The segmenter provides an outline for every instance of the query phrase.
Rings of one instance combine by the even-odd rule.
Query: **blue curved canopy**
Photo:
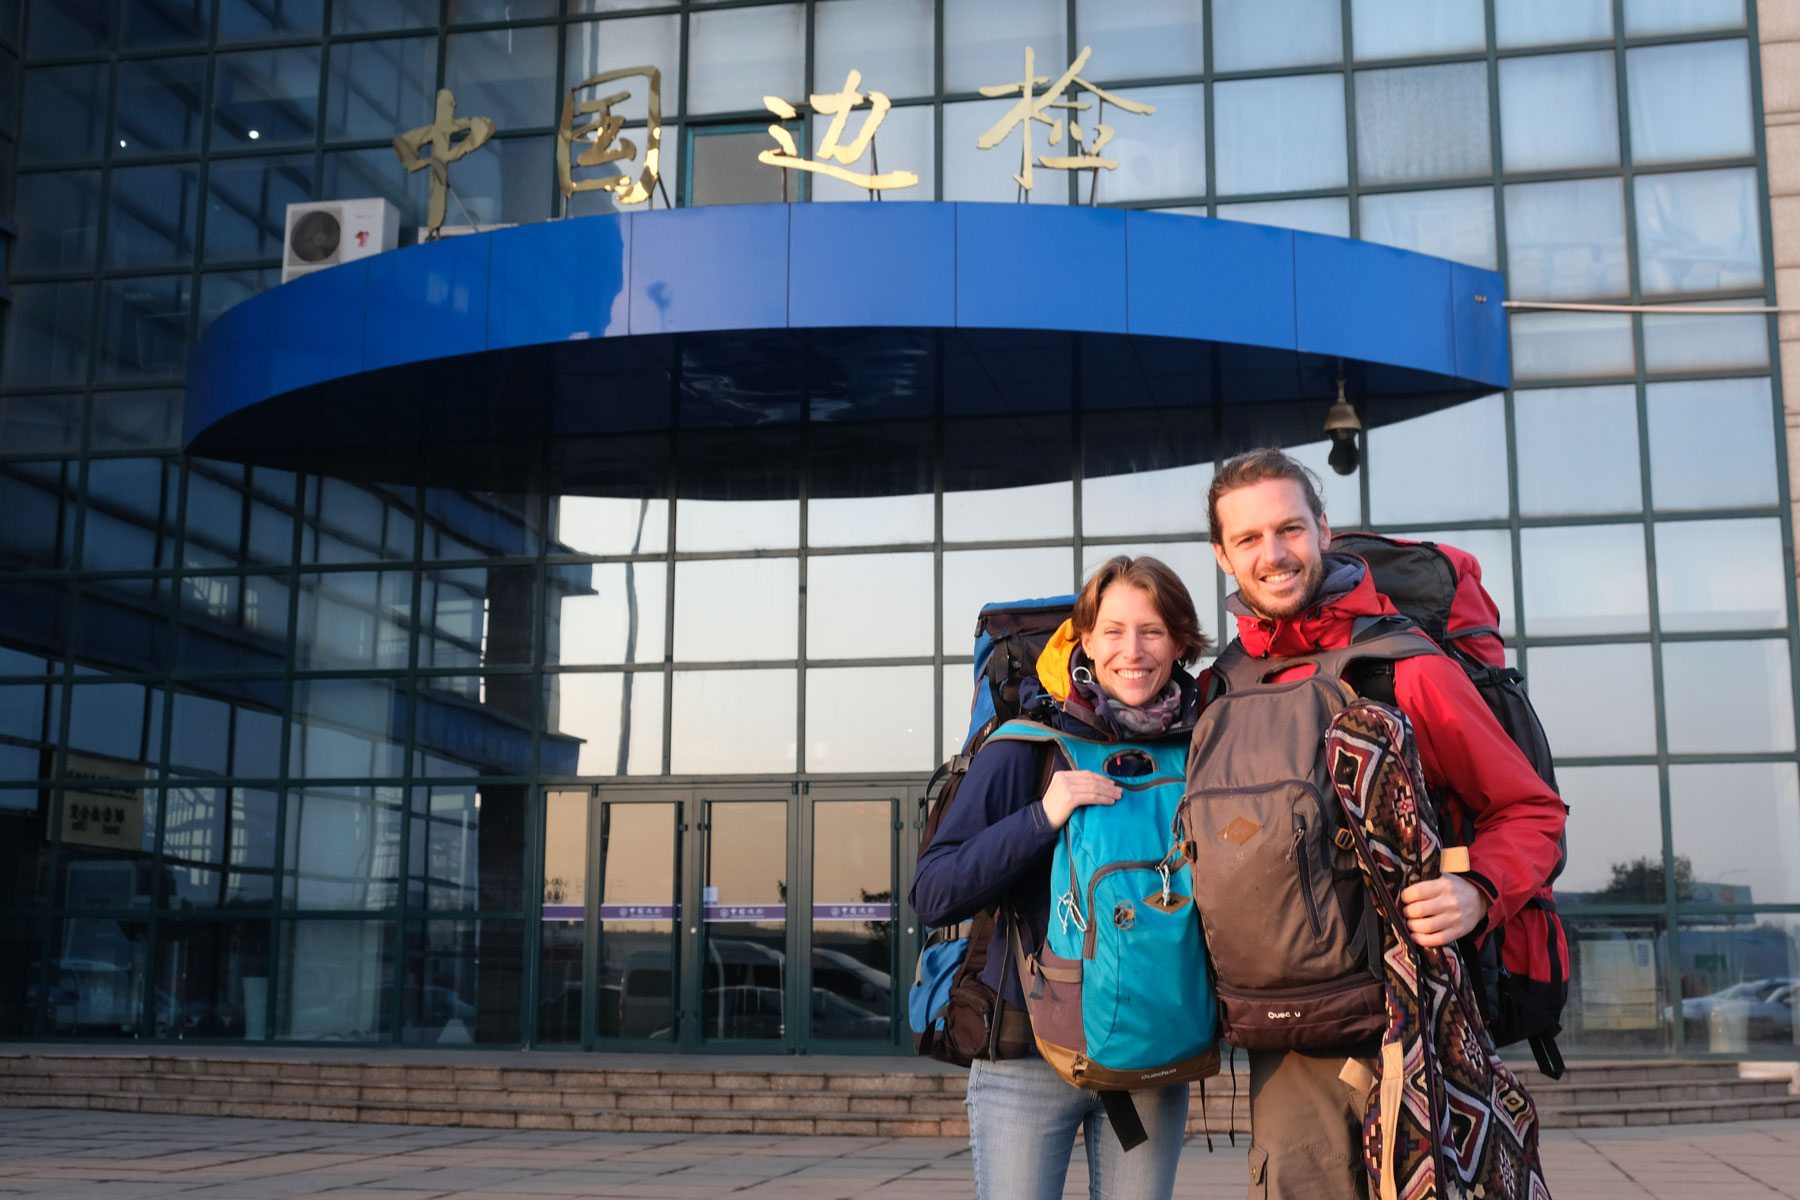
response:
[[[1191,216],[1092,208],[952,203],[842,203],[680,209],[545,222],[423,244],[311,274],[242,302],[212,324],[193,351],[184,422],[192,454],[344,474],[364,468],[392,481],[440,476],[470,485],[550,470],[552,485],[638,491],[663,470],[671,435],[721,446],[701,475],[735,495],[783,492],[782,474],[756,465],[816,429],[859,458],[860,491],[880,472],[881,448],[939,420],[992,427],[1062,412],[1172,414],[1206,405],[1229,406],[1241,442],[1314,442],[1341,373],[1366,425],[1403,418],[1508,386],[1508,358],[1499,274],[1370,243]],[[1033,473],[1029,464],[1011,464],[1014,483]]]

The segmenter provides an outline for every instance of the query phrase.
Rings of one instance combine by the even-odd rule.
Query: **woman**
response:
[[[1088,579],[1072,614],[1039,659],[1037,681],[1025,681],[1021,709],[1082,737],[1106,740],[1186,739],[1198,713],[1198,687],[1185,668],[1209,648],[1187,589],[1167,565],[1151,557],[1111,558]],[[1070,1086],[1033,1050],[1027,1056],[972,1064],[967,1101],[978,1200],[1057,1200],[1062,1194],[1075,1133],[1084,1131],[1093,1194],[1113,1200],[1166,1200],[1171,1195],[1188,1109],[1187,1084],[1133,1094],[1149,1141],[1126,1154],[1106,1124],[1099,1093]],[[995,741],[977,754],[943,823],[919,862],[912,893],[913,906],[927,926],[951,925],[1005,900],[1033,942],[1041,944],[1049,920],[1051,860],[1059,832],[1079,806],[1113,804],[1121,789],[1102,773],[1060,770],[1043,783],[1043,750],[1029,742]],[[1017,1010],[1025,1006],[1016,968],[1011,966],[1002,928],[989,948],[983,980]]]

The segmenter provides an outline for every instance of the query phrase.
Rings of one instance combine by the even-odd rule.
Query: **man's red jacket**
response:
[[[1471,869],[1463,876],[1486,895],[1490,907],[1480,931],[1503,924],[1543,887],[1558,862],[1566,809],[1503,730],[1461,668],[1444,655],[1422,655],[1394,662],[1395,699],[1412,723],[1425,779],[1446,811],[1445,844],[1453,844],[1455,829],[1467,829],[1471,815],[1475,832],[1469,851]],[[1351,555],[1326,554],[1326,598],[1294,617],[1271,621],[1247,612],[1234,595],[1232,603],[1244,649],[1257,657],[1288,657],[1349,646],[1357,618],[1398,613],[1387,597],[1377,592],[1365,563]],[[1346,591],[1343,582],[1354,569],[1361,575]]]

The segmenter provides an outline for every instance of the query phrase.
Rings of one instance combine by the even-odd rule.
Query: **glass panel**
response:
[[[549,775],[635,775],[662,772],[664,674],[660,671],[627,673],[553,674],[544,677],[546,696],[546,728],[555,732],[545,735],[540,750],[540,772]]]
[[[1638,164],[1752,155],[1753,149],[1747,43],[1740,41],[1709,42],[1637,48],[1627,52],[1627,75],[1633,161]]]
[[[436,36],[335,43],[331,49],[325,118],[325,137],[330,140],[387,137],[434,120],[438,49]]]
[[[1647,644],[1537,647],[1530,650],[1524,667],[1532,702],[1559,757],[1575,757],[1655,753],[1656,745],[1650,649]]]
[[[815,5],[815,83],[834,87],[852,68],[862,72],[864,89],[879,90],[893,99],[930,95],[933,90],[934,3],[930,0],[833,0]]]
[[[1793,915],[1766,913],[1695,916],[1683,919],[1680,930],[1682,1010],[1686,1050],[1741,1056],[1758,1052],[1791,1059],[1800,1043],[1800,1024],[1795,1021],[1796,1002],[1800,995],[1800,931]],[[1724,884],[1715,889],[1696,882],[1695,890],[1746,895],[1749,889]]]
[[[1667,991],[1668,941],[1661,921],[1645,917],[1586,917],[1567,920],[1572,980],[1558,1045],[1596,1054],[1666,1054],[1672,1043],[1672,1015]]]
[[[1515,313],[1510,317],[1513,374],[1517,380],[1632,374],[1635,358],[1630,317],[1621,315],[1579,313]]]
[[[786,773],[794,770],[797,757],[795,674],[792,670],[764,669],[758,670],[676,672],[674,677],[672,770],[674,774],[761,773]]]
[[[98,159],[103,147],[107,89],[107,67],[103,64],[31,69],[24,73],[23,96],[20,112],[18,159],[21,163]]]
[[[403,667],[407,664],[412,589],[410,572],[339,572],[301,576],[299,590],[300,617],[296,646],[296,665],[303,669]]]
[[[191,297],[190,275],[106,281],[101,290],[102,324],[96,379],[102,381],[179,377],[185,370],[189,341],[188,332]]]
[[[600,994],[597,1010],[599,1036],[671,1039],[675,1033],[677,992],[674,966],[679,930],[677,825],[680,818],[680,804],[604,803],[600,806],[601,920]]]
[[[455,218],[445,224],[463,224],[470,220],[482,226],[504,223],[522,224],[549,219],[554,188],[553,138],[548,137],[496,138],[476,152],[459,161],[452,178],[458,199],[464,207],[449,210]]]
[[[553,790],[544,792],[545,820],[538,1001],[537,1040],[548,1043],[576,1043],[580,1041],[585,935],[589,791],[584,788],[577,790]]]
[[[792,500],[684,500],[680,502],[677,515],[677,549],[681,551],[771,549],[794,547],[798,544],[799,504]]]
[[[1501,48],[1596,40],[1611,40],[1613,32],[1611,0],[1495,0],[1496,42]]]
[[[101,919],[69,919],[61,922],[57,951],[50,964],[51,984],[45,1027],[52,1033],[94,1037],[139,1036],[149,967],[148,927],[144,922]],[[70,863],[71,886],[75,885],[76,869],[105,871],[109,877],[134,871],[132,863]],[[97,874],[91,882],[99,885],[101,877]]]
[[[177,591],[181,607],[177,659],[183,670],[279,670],[284,664],[290,601],[289,583],[264,576],[187,576],[180,581]]]
[[[1236,81],[1215,85],[1216,191],[1221,194],[1277,192],[1344,186],[1347,176],[1343,83],[1341,74]]]
[[[1120,93],[1126,99],[1153,106],[1156,113],[1145,115],[1112,111],[1103,115],[1115,134],[1101,154],[1119,163],[1118,169],[1103,171],[1097,196],[1104,201],[1201,196],[1206,193],[1204,85],[1137,88]]]
[[[141,684],[103,683],[84,683],[72,689],[68,747],[131,763],[149,764],[161,759],[161,726],[160,703],[146,705],[146,690]]]
[[[302,502],[305,517],[301,531],[301,561],[334,564],[411,557],[416,526],[412,513],[402,506],[402,497],[387,489],[331,478],[307,477]],[[403,498],[411,499],[410,488]]]
[[[931,553],[905,554],[816,556],[808,560],[807,655],[810,660],[931,654],[934,622],[932,596],[935,566]]]
[[[1201,419],[1187,420],[1177,413],[1115,413],[1086,423],[1081,525],[1085,537],[1201,532],[1205,525],[1204,497],[1214,475],[1211,454],[1202,440],[1210,434],[1210,413],[1198,414]]]
[[[1360,235],[1363,240],[1390,245],[1489,269],[1497,269],[1494,195],[1490,187],[1366,195],[1360,198]]]
[[[1233,71],[1334,62],[1342,59],[1341,3],[1337,0],[1214,0],[1212,7],[1215,71]]]
[[[1485,46],[1485,20],[1482,0],[1352,0],[1353,43],[1356,57],[1361,60],[1478,50]]]
[[[1070,576],[1073,566],[1067,548],[1051,546],[1033,550],[955,550],[944,553],[944,653],[967,654],[976,616],[984,605],[1000,600],[1017,600],[1035,596],[1058,596],[1073,590],[1075,581]]]
[[[784,1036],[786,912],[787,806],[784,802],[707,803],[708,834],[704,875],[704,943],[702,947],[702,1039],[780,1039]]]
[[[266,1003],[269,968],[268,925],[267,920],[235,920],[231,921],[164,921],[158,925],[154,1003],[154,1035],[161,1038],[203,1037],[261,1041],[266,1035]]]
[[[1499,448],[1505,445],[1505,417],[1503,396],[1493,395],[1425,416],[1371,428],[1365,435],[1370,491],[1371,520],[1377,524],[1474,519],[1506,516],[1508,505],[1505,455],[1497,452],[1469,458],[1444,455],[1438,449],[1451,444]]]
[[[1002,98],[944,104],[942,119],[943,195],[944,200],[1009,203],[1019,200],[1019,188],[1013,176],[1022,170],[1021,131],[1030,127],[1023,124],[1013,129],[1004,140],[984,152],[976,142],[1006,117],[1018,100]],[[1054,204],[1068,204],[1066,174],[1035,167],[1032,202]],[[1044,147],[1048,129],[1032,129],[1033,158],[1047,153]],[[1016,80],[1022,68],[1022,61],[996,74],[993,83]]]
[[[1504,169],[1510,172],[1618,164],[1619,158],[1617,87],[1612,50],[1585,53],[1501,59],[1499,65],[1501,138]]]
[[[1691,382],[1651,383],[1646,390],[1649,425],[1652,492],[1657,510],[1767,505],[1777,502],[1770,387],[1768,379],[1735,379]]]
[[[209,165],[207,215],[203,242],[205,261],[257,258],[279,258],[283,245],[286,205],[313,198],[313,160],[310,154],[270,158],[216,161]]]
[[[323,25],[322,16],[323,0],[287,0],[271,5],[265,0],[219,0],[219,35],[221,41],[259,39],[320,33]]]
[[[312,141],[316,126],[321,50],[314,45],[277,50],[249,51],[218,56],[214,88],[212,148],[290,145]]]
[[[35,58],[90,54],[107,50],[111,45],[115,27],[112,0],[29,0],[27,50]]]
[[[411,922],[407,923],[402,995],[403,1017],[401,1041],[445,1045],[519,1042],[523,975],[523,929],[520,920],[478,920]]]
[[[538,496],[530,494],[507,494],[430,488],[425,492],[426,527],[423,554],[426,559],[482,558],[508,556],[533,556],[537,553]],[[410,522],[390,505],[390,528],[385,540],[397,555],[410,554]],[[387,489],[398,500],[411,500],[411,489]]]
[[[1634,182],[1641,287],[1646,293],[1700,291],[1761,285],[1764,277],[1755,168],[1743,168],[1669,175],[1637,176]]]
[[[1628,36],[1635,36],[1739,27],[1744,24],[1744,0],[1625,0],[1625,28]]]
[[[1486,65],[1477,62],[1356,73],[1358,179],[1365,183],[1382,183],[1488,174],[1491,170]]]
[[[279,1039],[372,1042],[391,1041],[391,1011],[397,964],[395,923],[388,921],[309,920],[281,922],[282,970],[278,976],[275,1038]]]
[[[1035,49],[1034,74],[1055,80],[1070,63],[1066,47],[1066,12],[1063,0],[943,0],[944,43],[944,87],[947,92],[972,92],[981,87],[1019,82],[1024,71],[1023,50],[1026,45]],[[1095,82],[1114,77],[1114,73],[1102,63],[1093,62]],[[950,144],[946,127],[946,146]]]
[[[1521,390],[1514,394],[1515,442],[1517,447],[1520,513],[1527,516],[1556,516],[1639,511],[1642,499],[1635,388],[1629,384],[1603,387]]]
[[[321,195],[333,197],[375,197],[387,199],[396,206],[399,230],[410,240],[415,235],[406,232],[428,223],[429,171],[409,172],[399,169],[390,146],[369,149],[333,151],[322,155]],[[258,281],[251,294],[279,283],[279,273]],[[461,220],[461,213],[452,201],[448,211]],[[461,179],[458,175],[459,195]]]
[[[526,816],[523,786],[466,785],[413,789],[408,876],[408,905],[430,910],[518,909],[522,907]]]
[[[396,907],[399,902],[400,844],[403,815],[401,790],[389,786],[298,790],[287,794],[284,893],[287,903],[305,909],[376,911]]]
[[[18,285],[10,288],[10,311],[7,323],[4,377],[9,386],[80,384],[86,381],[93,286],[85,283]]]
[[[1422,530],[1406,531],[1393,536],[1420,541],[1428,541],[1454,546],[1473,554],[1482,566],[1482,581],[1499,611],[1498,629],[1502,636],[1511,637],[1515,632],[1513,555],[1510,534],[1503,529],[1463,529],[1450,531]]]
[[[1668,748],[1671,753],[1787,752],[1795,748],[1794,714],[1788,643],[1784,640],[1664,643],[1662,651]]]
[[[11,247],[11,266],[15,276],[39,272],[84,272],[92,270],[98,242],[100,173],[92,171],[29,174],[18,177],[13,213],[18,233]]]
[[[85,416],[85,398],[79,394],[58,394],[43,396],[0,396],[0,443],[8,452],[76,455],[80,454]]]
[[[763,111],[763,95],[774,95],[794,105],[804,98],[805,10],[801,4],[788,4],[696,12],[689,18],[688,51],[689,60],[688,111],[695,114],[745,110]],[[833,86],[836,81],[820,80],[822,86]]]
[[[1083,77],[1091,81],[1177,76],[1198,74],[1204,61],[1204,21],[1202,0],[1148,0],[1124,6],[1106,0],[1075,0],[1077,44],[1094,48]]]
[[[1671,823],[1676,853],[1677,897],[1679,901],[1707,904],[1791,903],[1800,899],[1800,779],[1792,763],[1673,764],[1670,768]]]
[[[772,167],[758,161],[759,152],[776,144],[764,130],[719,131],[701,128],[690,130],[689,155],[692,182],[687,201],[688,206],[787,202],[803,198],[810,176]],[[786,124],[790,134],[801,134],[801,127],[796,121]]]
[[[1653,765],[1600,767],[1558,767],[1557,790],[1569,808],[1566,832],[1569,855],[1563,872],[1554,885],[1560,905],[1588,902],[1662,903],[1663,844],[1658,769]],[[1654,872],[1654,894],[1644,885]]]
[[[933,766],[933,670],[930,666],[817,669],[807,671],[806,769],[820,772],[924,771]],[[867,700],[878,696],[878,708],[892,717],[881,724],[869,721]]]
[[[906,169],[918,177],[917,185],[883,191],[880,195],[889,200],[930,201],[935,194],[934,111],[931,105],[914,105],[889,110],[871,141],[869,153],[846,169],[859,173],[888,172]],[[807,176],[813,201],[868,201],[869,191],[819,172]],[[813,143],[815,158],[829,130],[828,120],[814,120]],[[868,110],[866,106],[855,111],[844,137],[846,141],[857,132]],[[873,85],[866,78],[861,87],[865,94]],[[844,79],[841,75],[829,88],[840,88]],[[1122,138],[1114,138],[1113,145],[1118,147]]]
[[[798,560],[783,558],[682,562],[676,566],[673,657],[677,661],[724,661],[736,659],[791,659],[798,654]]]
[[[490,117],[502,133],[556,124],[561,106],[555,91],[557,30],[552,27],[525,27],[455,34],[446,37],[443,86],[456,96],[458,117]],[[461,161],[465,167],[488,153],[499,143],[492,143],[482,151]]]
[[[1755,630],[1778,629],[1787,625],[1786,575],[1790,565],[1782,552],[1779,522],[1774,518],[1745,520],[1661,522],[1655,526],[1659,619],[1663,631]]]
[[[935,519],[935,501],[929,490],[921,494],[893,496],[856,496],[808,499],[807,541],[810,546],[821,547],[892,544],[931,541]]]
[[[1644,538],[1641,524],[1530,529],[1521,532],[1521,560],[1526,628],[1534,637],[1647,631],[1649,627]]]
[[[439,11],[438,0],[362,0],[354,5],[341,3],[334,6],[332,17],[332,32],[339,33],[375,32],[437,25]]]
[[[429,571],[422,582],[420,624],[423,631],[419,652],[420,666],[468,668],[497,665],[525,665],[532,662],[536,621],[535,567],[474,567]]]
[[[551,497],[551,524],[554,531],[550,553],[615,554],[662,553],[667,547],[669,508],[666,500],[562,495]]]
[[[1619,179],[1593,179],[1510,185],[1505,188],[1509,292],[1513,299],[1562,299],[1624,295],[1628,289],[1622,187]]]
[[[943,538],[948,542],[1069,536],[1073,527],[1073,489],[1068,480],[1072,464],[1069,423],[1065,417],[1037,418],[975,426],[970,437],[946,446],[945,474],[953,481],[942,498]],[[1008,464],[996,463],[993,448],[982,441],[982,431],[1010,437],[1018,473],[1038,478],[1054,470],[1057,482],[995,487],[1005,474],[1013,473]],[[988,486],[969,487],[978,481]]]
[[[814,1038],[882,1040],[889,1038],[894,1010],[892,976],[895,960],[894,801],[883,799],[862,801],[820,801],[813,806],[814,829],[811,1028]]]
[[[1268,225],[1340,237],[1349,237],[1349,220],[1348,201],[1340,196],[1282,201],[1271,201],[1218,205],[1218,218],[1256,224]]]
[[[133,268],[187,265],[194,258],[196,217],[199,207],[199,167],[194,164],[113,169],[107,241],[107,266]]]
[[[242,301],[278,285],[280,281],[280,271],[277,267],[239,271],[213,272],[200,276],[200,299],[195,334],[196,338],[206,330],[215,319]],[[329,182],[326,190],[333,190]]]
[[[406,704],[404,686],[378,679],[297,681],[294,690],[288,771],[291,777],[331,777],[388,776],[400,774],[404,766],[400,743],[404,733]]]
[[[480,676],[430,676],[421,679],[416,703],[414,774],[431,776],[522,775],[531,771],[530,727],[533,722],[533,683],[529,676],[511,674]],[[545,763],[556,763],[560,741],[554,737],[546,738]],[[574,759],[571,748],[566,768],[546,773],[571,773]]]
[[[550,567],[546,606],[546,666],[662,662],[665,651],[665,627],[667,568],[663,562]]]
[[[1643,317],[1645,364],[1647,372],[1767,367],[1769,363],[1768,320],[1762,315],[1648,314]],[[1722,301],[1724,307],[1742,307],[1745,300]]]
[[[586,78],[606,72],[650,65],[660,72],[659,105],[665,118],[679,111],[681,91],[680,16],[670,15],[568,25],[565,55],[565,88],[574,89]],[[596,98],[621,91],[629,92],[629,97],[612,108],[612,114],[630,123],[648,121],[648,80],[640,76],[620,79],[591,94]],[[631,138],[641,149],[645,144],[641,136]],[[531,123],[543,124],[542,116]],[[614,171],[625,169],[622,163]]]
[[[449,0],[449,18],[452,24],[525,20],[534,18],[554,16],[556,9],[556,0]],[[570,12],[580,11],[583,0],[572,0]],[[607,0],[600,0],[600,7],[609,7]],[[586,0],[591,10],[594,0]]]
[[[148,154],[198,151],[201,141],[207,62],[203,57],[120,62],[117,71],[115,107],[115,159]]]

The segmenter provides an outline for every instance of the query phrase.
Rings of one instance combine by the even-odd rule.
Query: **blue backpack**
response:
[[[1186,782],[1187,737],[1150,742],[1094,742],[1032,721],[1013,720],[992,731],[987,741],[1018,740],[1052,746],[1068,768],[1105,774],[1119,784],[1123,794],[1114,805],[1078,807],[1063,828],[1052,866],[1051,918],[1044,947],[1034,950],[1021,944],[1015,927],[1009,931],[1038,1049],[1071,1085],[1101,1091],[1128,1091],[1202,1079],[1219,1072],[1218,1023],[1205,943],[1193,898],[1179,813]]]

